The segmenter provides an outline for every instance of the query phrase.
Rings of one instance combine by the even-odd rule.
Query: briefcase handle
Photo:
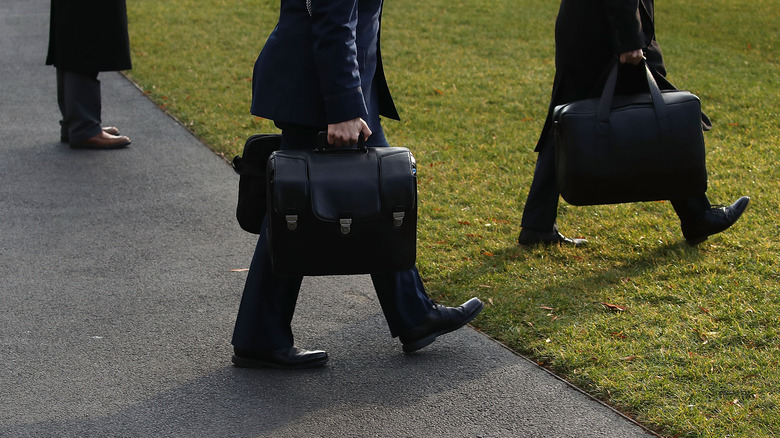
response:
[[[671,135],[671,122],[669,118],[669,112],[663,99],[660,89],[645,60],[643,59],[641,64],[645,71],[648,85],[654,108],[659,131],[664,138],[669,138]],[[597,114],[598,133],[600,137],[609,135],[609,119],[615,90],[617,81],[618,67],[618,62],[616,59],[605,84],[599,104]]]
[[[329,144],[327,140],[327,131],[319,131],[317,138],[317,144],[314,152],[320,153],[341,154],[346,154],[363,153],[367,152],[364,137],[362,133],[359,134],[358,141],[355,147],[335,147]]]

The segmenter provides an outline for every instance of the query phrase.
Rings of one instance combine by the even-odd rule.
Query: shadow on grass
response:
[[[560,247],[507,247],[473,260],[438,277],[428,281],[431,290],[445,301],[452,303],[476,295],[488,303],[487,311],[475,322],[475,326],[500,339],[504,339],[507,331],[515,331],[518,326],[530,327],[534,330],[550,326],[553,312],[557,315],[576,315],[573,319],[579,321],[604,312],[629,310],[626,301],[641,295],[641,300],[652,305],[663,303],[681,304],[683,299],[673,284],[680,274],[680,266],[696,264],[701,258],[700,250],[681,241],[632,248],[621,251],[604,252],[601,245],[593,244],[582,248]]]

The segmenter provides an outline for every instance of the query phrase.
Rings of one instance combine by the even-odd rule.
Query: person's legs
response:
[[[524,208],[521,223],[522,229],[517,241],[521,245],[550,244],[565,244],[577,246],[587,243],[586,239],[569,238],[562,235],[559,231],[556,223],[558,204],[560,193],[558,189],[555,165],[555,155],[554,146],[548,134],[545,144],[540,148],[532,182]]]
[[[533,179],[524,208],[521,223],[521,227],[543,232],[550,232],[555,230],[559,195],[555,170],[555,162],[554,149],[551,141],[547,141],[538,153]]]
[[[57,98],[58,107],[61,115],[60,125],[61,141],[65,143],[69,142],[69,133],[67,125],[65,121],[66,117],[65,98],[65,72],[57,67],[56,72]]]
[[[246,281],[234,329],[232,343],[237,349],[252,351],[269,351],[290,348],[295,344],[291,328],[291,324],[301,283],[303,277],[278,277],[273,272],[269,255],[266,234],[267,223],[264,221]]]
[[[99,72],[89,73],[79,73],[57,68],[58,105],[62,114],[61,124],[63,137],[70,142],[77,143],[97,135],[101,132],[101,110],[102,112],[100,82],[97,78]]]
[[[324,365],[328,359],[327,353],[323,351],[306,351],[295,346],[291,325],[299,292],[303,277],[280,277],[273,272],[268,246],[266,217],[260,231],[260,235],[250,267],[235,325],[232,341],[234,348],[233,364],[240,367],[267,367],[289,369],[309,368]],[[283,131],[281,149],[299,148],[310,143],[308,137],[301,138],[293,131]]]
[[[57,93],[58,105],[63,118],[60,122],[61,130],[61,142],[68,143],[75,149],[116,149],[125,147],[130,144],[130,139],[125,136],[120,136],[117,127],[101,127],[101,112],[102,108],[100,82],[97,78],[99,72],[87,73],[82,73],[63,70],[57,68]]]
[[[268,245],[267,231],[268,221],[267,216],[263,222],[245,286],[233,336],[233,346],[246,350],[275,350],[292,347],[294,343],[292,331],[290,327],[303,277],[279,277],[273,272]],[[305,128],[300,126],[279,124],[282,131],[281,149],[293,149],[312,148],[318,132],[317,128]]]
[[[395,337],[400,335],[420,324],[428,313],[433,309],[434,303],[427,295],[416,267],[405,271],[371,274],[373,284],[392,336]]]
[[[703,219],[706,212],[711,206],[710,202],[705,193],[701,195],[688,198],[670,200],[671,203],[682,225],[686,225],[695,223]]]

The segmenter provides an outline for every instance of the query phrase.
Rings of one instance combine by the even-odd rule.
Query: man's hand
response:
[[[641,62],[644,57],[643,51],[640,49],[636,50],[622,53],[619,57],[620,64],[626,64],[637,65]]]
[[[359,136],[362,132],[365,141],[372,133],[367,124],[361,117],[347,121],[328,125],[327,140],[329,144],[338,147],[355,145],[358,141]]]

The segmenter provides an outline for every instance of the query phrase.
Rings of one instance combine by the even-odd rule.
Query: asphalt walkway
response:
[[[238,179],[226,162],[148,100],[134,85],[118,73],[102,73],[104,124],[117,126],[134,140],[130,148],[114,151],[73,150],[60,143],[54,69],[44,65],[48,34],[49,0],[3,0],[0,4],[0,437],[639,437],[651,435],[635,424],[469,327],[442,338],[416,355],[402,355],[400,342],[390,337],[368,276],[306,278],[293,326],[300,346],[327,349],[332,360],[322,369],[295,371],[237,369],[230,364],[230,337],[246,273],[232,271],[248,267],[256,238],[240,230],[234,218]]]

